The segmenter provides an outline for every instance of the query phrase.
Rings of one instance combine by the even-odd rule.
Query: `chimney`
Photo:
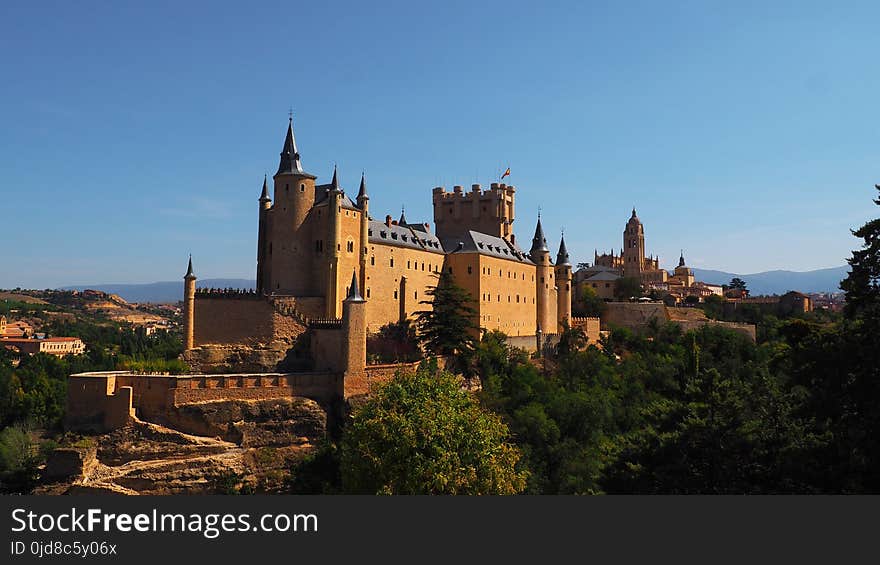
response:
[[[385,225],[389,228],[392,224],[392,218],[390,215],[386,215],[385,221]]]

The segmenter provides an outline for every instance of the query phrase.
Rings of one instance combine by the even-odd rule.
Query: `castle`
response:
[[[316,176],[305,171],[297,146],[291,117],[270,192],[268,179],[264,177],[258,209],[256,292],[197,291],[191,261],[185,280],[184,305],[185,349],[218,344],[249,344],[291,340],[311,324],[339,324],[344,299],[354,283],[366,304],[364,332],[375,332],[382,326],[411,318],[414,312],[431,307],[429,292],[444,271],[473,297],[477,327],[523,337],[554,333],[571,319],[572,268],[563,237],[554,263],[539,217],[528,253],[518,246],[513,229],[516,187],[494,182],[487,191],[475,183],[469,192],[456,185],[451,192],[439,186],[432,190],[435,232],[427,222],[410,223],[402,212],[398,221],[386,215],[383,222],[371,217],[366,179],[362,174],[356,197],[350,198],[341,184],[335,167],[330,183],[318,184]]]

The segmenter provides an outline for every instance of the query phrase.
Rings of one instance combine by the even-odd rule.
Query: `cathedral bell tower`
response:
[[[644,229],[643,225],[637,216],[635,208],[633,208],[631,217],[627,223],[623,233],[623,239],[624,247],[622,251],[624,276],[641,279],[641,274],[645,269],[644,263],[645,257],[645,244]]]

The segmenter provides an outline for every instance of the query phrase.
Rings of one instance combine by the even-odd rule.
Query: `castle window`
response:
[[[497,295],[497,301],[500,302],[501,302],[501,295],[499,295],[501,294]]]
[[[408,269],[411,268],[411,262],[409,261],[407,261],[407,267]]]
[[[508,295],[508,301],[510,304],[511,300],[511,297],[512,296]]]
[[[370,288],[367,288],[366,291],[366,297],[369,298],[370,298],[371,292]]]
[[[305,190],[305,185],[303,184],[301,184],[300,187],[301,192],[304,192]]]
[[[417,299],[418,298],[417,293],[417,291],[414,291],[414,299]]]
[[[375,256],[371,256],[371,266],[374,266],[375,264]]]
[[[421,265],[421,270],[424,271],[425,271],[425,264],[423,261]]]
[[[380,233],[381,238],[387,238],[387,234],[386,231],[382,230]]]
[[[348,241],[347,244],[347,252],[351,253],[354,249],[354,245],[352,241]]]
[[[288,192],[289,192],[289,185],[287,184],[285,184],[285,191]]]
[[[394,267],[394,259],[392,256],[390,259],[390,267]]]
[[[518,303],[520,302],[520,298],[519,295],[516,295],[516,302]]]
[[[542,283],[546,282],[545,281],[544,277],[541,277],[540,282]]]
[[[453,268],[450,266],[448,271],[451,275],[453,271]]]
[[[323,251],[323,241],[321,240],[316,240],[315,245],[315,250],[318,254],[319,253]]]
[[[393,293],[394,298],[395,300],[398,299],[398,292],[396,289]]]
[[[472,267],[470,266],[467,267],[468,274],[472,274]]]

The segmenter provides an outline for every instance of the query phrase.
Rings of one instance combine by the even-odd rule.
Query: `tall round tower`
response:
[[[266,250],[269,266],[268,271],[264,272],[264,287],[271,292],[306,294],[309,284],[309,274],[312,270],[311,260],[312,256],[309,252],[310,234],[304,233],[303,226],[305,219],[315,202],[315,176],[303,171],[293,132],[291,116],[280,160],[278,170],[273,177],[274,185],[274,195],[272,207],[267,213],[269,227]]]
[[[184,304],[183,321],[184,325],[183,332],[185,350],[191,350],[194,346],[194,303],[197,277],[194,274],[192,264],[191,255],[190,255],[187,272],[184,277]]]
[[[267,257],[269,210],[271,209],[271,200],[269,196],[266,176],[264,176],[261,195],[259,199],[258,245],[257,256],[256,289],[258,294],[265,294],[271,291],[266,284],[269,277],[267,275],[268,268]]]
[[[536,265],[536,325],[545,332],[552,331],[557,326],[555,313],[556,307],[552,298],[552,292],[555,286],[553,278],[554,270],[550,256],[550,252],[544,234],[539,216],[529,256]]]
[[[328,195],[329,200],[327,210],[328,216],[326,237],[329,262],[328,274],[326,284],[326,316],[333,318],[338,317],[341,306],[338,294],[339,284],[339,265],[341,253],[341,206],[342,192],[338,183],[337,171],[335,167]]]
[[[557,319],[560,332],[562,331],[563,323],[567,324],[571,324],[572,298],[571,282],[572,280],[572,266],[570,262],[570,258],[566,248],[563,234],[557,256],[555,271],[556,276],[557,294]]]
[[[365,174],[362,173],[362,177],[357,198],[357,206],[361,209],[360,226],[360,234],[359,275],[361,296],[366,296],[366,285],[367,277],[366,272],[369,250],[369,197],[367,193],[365,181]]]

